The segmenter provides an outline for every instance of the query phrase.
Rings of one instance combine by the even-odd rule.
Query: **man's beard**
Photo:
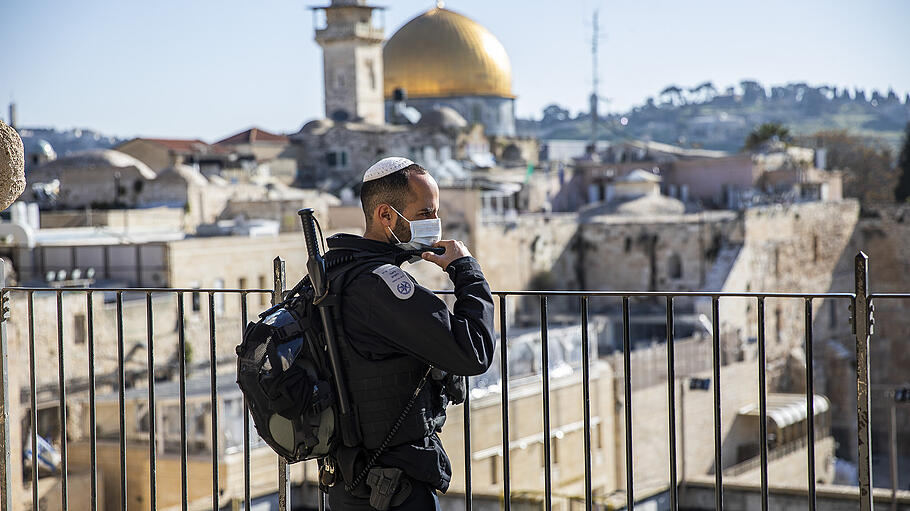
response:
[[[403,243],[410,241],[410,230],[406,222],[400,221],[396,225],[396,226],[393,230],[395,236],[389,235],[389,243],[393,244],[397,244],[399,241]],[[398,241],[394,238],[397,237]]]

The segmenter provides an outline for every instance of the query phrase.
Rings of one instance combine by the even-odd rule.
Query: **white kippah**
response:
[[[379,179],[414,164],[412,160],[402,157],[388,157],[382,159],[375,163],[366,170],[363,178],[363,182]]]

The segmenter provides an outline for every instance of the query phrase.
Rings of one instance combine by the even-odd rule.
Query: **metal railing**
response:
[[[831,299],[849,301],[856,348],[858,469],[860,510],[872,511],[871,450],[869,379],[869,340],[872,333],[872,300],[910,299],[910,294],[873,294],[868,291],[868,259],[862,252],[855,258],[855,289],[851,292],[805,293],[560,291],[496,291],[500,326],[499,369],[501,377],[502,505],[508,511],[513,497],[511,476],[508,317],[510,299],[538,299],[540,334],[544,509],[551,510],[553,492],[552,467],[548,307],[551,299],[577,299],[581,322],[584,471],[584,509],[593,509],[591,410],[591,365],[589,347],[589,303],[592,298],[607,297],[621,300],[625,500],[626,509],[634,509],[635,493],[631,374],[630,298],[646,298],[666,303],[666,321],[669,488],[670,509],[679,509],[678,487],[676,373],[674,354],[674,301],[685,297],[710,300],[713,393],[714,489],[716,510],[724,509],[724,488],[722,455],[720,299],[743,298],[757,302],[757,368],[759,377],[761,509],[769,509],[765,312],[765,300],[775,298],[804,301],[806,372],[808,509],[816,510],[814,377],[813,372],[813,299]],[[217,293],[240,297],[240,325],[248,323],[248,294],[269,294],[274,305],[287,287],[283,260],[274,259],[274,289],[122,288],[69,289],[12,287],[2,289],[4,322],[0,326],[0,372],[2,376],[0,450],[3,454],[0,481],[0,511],[11,510],[17,475],[10,472],[10,453],[19,453],[19,446],[10,445],[10,411],[11,400],[20,396],[10,395],[6,369],[13,361],[9,358],[6,328],[11,293],[24,293],[27,305],[30,427],[32,454],[31,486],[32,502],[38,503],[36,357],[34,294],[55,293],[61,473],[60,487],[61,509],[68,509],[67,422],[67,382],[64,349],[64,294],[82,294],[85,298],[87,330],[90,478],[91,510],[98,509],[97,417],[96,412],[95,333],[93,294],[114,293],[116,308],[117,375],[119,421],[120,508],[128,509],[127,497],[123,295],[145,295],[149,419],[148,484],[150,509],[157,509],[155,343],[153,295],[168,294],[176,295],[178,373],[180,420],[181,509],[188,510],[187,453],[187,372],[184,297],[187,292],[208,294],[209,371],[212,436],[212,509],[220,509],[217,386],[217,336],[215,306]],[[473,508],[470,391],[464,405],[464,508]],[[251,496],[249,413],[244,400],[243,427],[243,505],[250,510]],[[278,507],[282,510],[290,509],[291,482],[288,465],[279,460]],[[324,496],[319,495],[319,508],[325,508]]]

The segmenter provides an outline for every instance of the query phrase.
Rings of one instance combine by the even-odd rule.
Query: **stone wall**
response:
[[[817,508],[829,511],[853,511],[859,508],[857,487],[826,485],[818,485],[816,498]],[[702,478],[697,481],[689,481],[682,488],[680,494],[680,504],[683,508],[695,511],[715,509],[714,482],[708,478]],[[748,510],[761,508],[761,497],[760,488],[754,484],[730,483],[724,480],[724,509]],[[801,511],[807,509],[808,490],[783,487],[771,487],[769,495],[769,508],[779,511]],[[873,491],[874,511],[886,511],[890,510],[905,511],[910,510],[910,491],[898,491],[897,496],[897,507],[891,507],[890,490],[878,488]]]
[[[910,293],[910,205],[864,205],[832,272],[830,291],[852,291],[854,287],[854,258],[860,250],[868,256],[870,293]],[[910,299],[876,299],[874,332],[869,343],[872,410],[871,423],[875,456],[887,457],[891,397],[887,393],[896,387],[910,384],[906,367],[910,367],[910,350],[906,349],[910,323]],[[847,321],[850,314],[847,301],[841,300],[836,304],[824,304],[816,315],[814,329],[818,343],[824,343],[819,355],[824,357],[820,377],[832,401],[832,409],[842,410],[841,419],[832,425],[842,445],[838,455],[853,460],[856,455],[856,433],[855,338]],[[910,453],[910,406],[897,406],[898,448],[903,457]]]
[[[569,377],[551,378],[550,416],[551,478],[555,494],[562,496],[583,496],[583,454],[583,405],[580,373]],[[544,471],[543,442],[543,412],[539,378],[519,383],[513,381],[510,387],[510,410],[509,422],[511,485],[513,493],[542,497]],[[471,410],[472,483],[473,491],[480,495],[494,496],[502,494],[502,456],[501,395],[497,391],[472,401]],[[614,425],[614,383],[611,367],[602,363],[592,365],[591,396],[591,432],[593,489],[596,494],[605,494],[615,491],[617,482],[614,459],[618,453],[612,440]],[[459,493],[464,491],[464,467],[463,406],[448,408],[448,418],[441,438],[451,458],[454,476],[451,491]]]
[[[183,208],[160,207],[137,209],[79,210],[65,211],[45,210],[40,212],[40,218],[41,228],[59,228],[88,226],[122,228],[148,228],[169,229],[180,230],[185,224]]]
[[[676,291],[701,289],[705,281],[707,270],[721,246],[739,239],[741,235],[736,215],[728,212],[709,213],[673,216],[633,217],[606,216],[589,219],[582,226],[582,253],[584,257],[580,264],[584,272],[583,289],[593,289],[641,291]]]
[[[830,290],[835,266],[845,248],[856,220],[859,205],[854,201],[818,202],[784,206],[771,206],[746,210],[743,220],[743,243],[721,264],[711,269],[708,279],[710,290],[729,292],[761,292],[822,293]],[[802,350],[805,337],[805,300],[798,298],[766,298],[764,302],[764,331],[770,381],[776,382],[778,387],[768,387],[773,391],[800,391],[799,384],[805,381],[801,375],[787,373],[788,354],[795,349]],[[725,359],[739,359],[757,349],[758,329],[758,300],[754,298],[723,298],[718,301],[721,335]],[[700,299],[697,309],[711,318],[711,299]],[[817,299],[812,301],[813,311],[820,311],[826,300]],[[803,367],[795,369],[796,374],[804,372]]]
[[[633,470],[637,492],[667,484],[669,478],[668,389],[665,383],[637,389],[632,389]],[[704,474],[714,474],[714,421],[713,382],[711,391],[690,390],[683,379],[676,387],[677,474],[682,479]],[[725,366],[721,371],[721,404],[722,449],[735,450],[727,441],[726,435],[742,406],[758,401],[757,368],[755,361],[745,361]],[[617,384],[616,430],[614,434],[618,453],[624,453],[624,412],[622,406],[622,379]],[[616,461],[620,476],[624,478],[624,456],[620,454]],[[692,377],[711,378],[711,370],[687,375]],[[617,378],[621,378],[621,368],[617,372]]]
[[[282,232],[296,232],[302,236],[300,219],[297,213],[301,208],[314,208],[316,216],[323,228],[328,229],[332,228],[330,223],[325,220],[333,217],[334,212],[330,214],[330,208],[339,207],[340,201],[332,195],[314,190],[304,190],[305,198],[281,199],[272,199],[264,197],[260,199],[239,200],[229,199],[224,208],[218,215],[220,219],[233,219],[239,217],[247,219],[268,219],[278,221]]]
[[[323,49],[325,105],[325,117],[332,118],[339,112],[344,112],[351,121],[360,119],[373,124],[381,124],[384,120],[383,87],[382,81],[383,69],[382,44],[368,44],[354,38],[348,40],[334,39],[320,42]]]

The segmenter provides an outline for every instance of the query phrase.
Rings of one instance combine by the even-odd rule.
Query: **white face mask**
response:
[[[412,221],[407,219],[391,205],[389,206],[403,219],[409,223],[411,237],[408,242],[402,242],[389,227],[390,232],[395,239],[398,247],[407,250],[417,250],[423,248],[432,246],[441,239],[441,220],[437,218],[433,219],[418,220]]]

